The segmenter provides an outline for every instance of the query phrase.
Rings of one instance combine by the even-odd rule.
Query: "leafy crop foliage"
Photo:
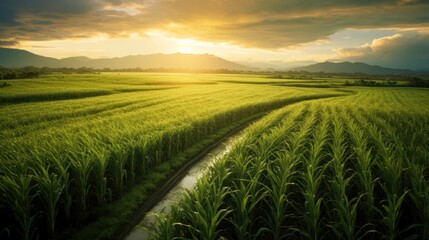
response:
[[[429,138],[428,91],[413,89],[385,89],[355,88],[357,93],[350,96],[304,102],[285,107],[272,113],[250,127],[228,154],[217,160],[193,191],[188,191],[167,216],[161,217],[153,232],[155,239],[232,239],[429,239],[429,174],[428,170]]]
[[[2,215],[0,222],[0,237],[6,239],[40,239],[68,237],[67,232],[97,220],[101,214],[97,209],[125,196],[127,187],[142,177],[149,176],[157,169],[157,175],[169,164],[168,160],[201,142],[208,136],[248,118],[298,101],[344,95],[349,93],[324,89],[291,88],[265,85],[227,83],[226,80],[258,78],[254,76],[230,75],[155,74],[124,74],[111,73],[91,75],[51,75],[33,80],[9,80],[10,87],[0,89],[0,196],[0,208]],[[248,164],[249,170],[241,173],[240,178],[250,178],[249,181],[231,183],[238,191],[233,191],[227,186],[221,187],[223,183],[239,176],[219,174],[219,179],[204,184],[213,184],[205,189],[213,199],[197,199],[201,207],[210,204],[211,209],[203,217],[206,222],[194,226],[201,229],[206,226],[200,233],[206,239],[217,236],[221,224],[235,226],[237,236],[248,237],[257,234],[248,230],[258,227],[249,216],[258,217],[263,202],[281,211],[271,219],[266,219],[276,230],[276,234],[283,234],[283,222],[289,219],[281,213],[289,211],[290,205],[282,201],[291,197],[283,194],[297,186],[283,184],[293,181],[298,176],[296,172],[301,164],[282,155],[286,162],[272,169],[272,176],[287,170],[289,174],[264,185],[266,163],[263,159],[272,157],[265,147],[252,144],[253,150],[260,160]],[[321,168],[325,160],[323,154],[315,156],[317,167],[308,173],[315,174],[320,184],[326,170]],[[224,207],[224,198],[240,199],[248,197],[245,202],[230,201],[239,212]],[[402,195],[398,195],[391,203],[385,202],[387,212],[403,201]],[[102,232],[93,232],[91,238],[111,238],[107,230]],[[137,206],[123,206],[125,210],[114,210],[131,216]],[[254,157],[247,154],[247,145],[243,145],[243,159],[239,159],[243,164]],[[425,199],[418,194],[413,195],[409,192],[405,197],[412,196],[423,205]],[[386,184],[385,191],[390,194],[401,193],[401,189],[392,189]],[[308,227],[313,232],[319,231],[320,224]],[[189,219],[202,220],[200,216],[188,215]],[[304,119],[306,115],[296,111],[297,117]],[[419,185],[419,178],[415,176],[416,187],[427,188]],[[302,181],[302,188],[306,190],[311,187]],[[310,131],[313,125],[309,122],[305,127]],[[318,193],[316,203],[323,197]],[[273,185],[272,194],[266,191]],[[189,202],[198,196],[190,195]],[[265,120],[267,125],[277,125]],[[304,142],[305,135],[299,140]],[[317,192],[320,186],[313,189]],[[264,235],[265,231],[257,233]]]

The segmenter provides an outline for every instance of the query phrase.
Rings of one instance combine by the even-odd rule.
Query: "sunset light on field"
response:
[[[321,240],[326,239],[429,239],[429,0],[0,0],[0,240],[77,240],[266,239],[280,240],[291,239]]]

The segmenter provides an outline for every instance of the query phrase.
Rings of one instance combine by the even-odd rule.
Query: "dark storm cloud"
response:
[[[125,35],[131,32],[144,32],[151,29],[163,30],[178,37],[193,38],[207,41],[228,42],[244,46],[272,49],[281,48],[322,39],[342,29],[423,27],[429,24],[429,1],[401,0],[394,1],[380,0],[375,1],[335,0],[331,1],[297,0],[127,0],[41,0],[37,1],[25,0],[3,0],[0,4],[0,40],[6,41],[41,40],[90,37],[100,33],[115,36]]]
[[[363,62],[396,68],[420,69],[429,69],[429,34],[423,34],[412,31],[409,31],[387,37],[380,38],[373,41],[369,44],[354,48],[342,49],[338,51],[340,60],[358,61]]]

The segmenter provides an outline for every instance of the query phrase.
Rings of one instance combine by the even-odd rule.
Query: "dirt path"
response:
[[[207,147],[191,159],[160,185],[159,187],[135,213],[133,218],[126,225],[122,226],[120,231],[115,237],[115,239],[147,239],[142,236],[134,238],[130,238],[133,229],[142,222],[147,214],[165,199],[172,189],[178,189],[185,190],[179,186],[188,186],[187,189],[192,188],[196,182],[199,170],[206,162],[206,165],[213,155],[221,152],[229,145],[227,143],[229,139],[233,139],[241,133],[241,131],[252,123],[261,118],[257,116],[254,120],[238,127],[211,145]]]
[[[186,191],[194,188],[199,178],[205,174],[211,164],[218,158],[230,151],[235,142],[240,139],[241,132],[238,132],[227,140],[222,144],[220,144],[209,152],[195,164],[189,170],[179,183],[173,187],[163,199],[147,213],[139,224],[133,228],[131,232],[125,239],[128,240],[143,240],[148,238],[149,236],[147,229],[151,227],[155,222],[157,214],[169,212],[172,205],[180,199],[180,195]]]

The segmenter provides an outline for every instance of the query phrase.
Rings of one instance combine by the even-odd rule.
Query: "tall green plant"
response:
[[[33,200],[38,196],[33,193],[34,186],[35,187],[32,176],[24,173],[16,174],[11,171],[8,175],[0,176],[0,187],[2,194],[2,196],[9,209],[11,209],[14,217],[18,225],[18,230],[21,235],[22,239],[29,240],[35,238],[36,234],[34,227],[37,215],[33,211]]]

